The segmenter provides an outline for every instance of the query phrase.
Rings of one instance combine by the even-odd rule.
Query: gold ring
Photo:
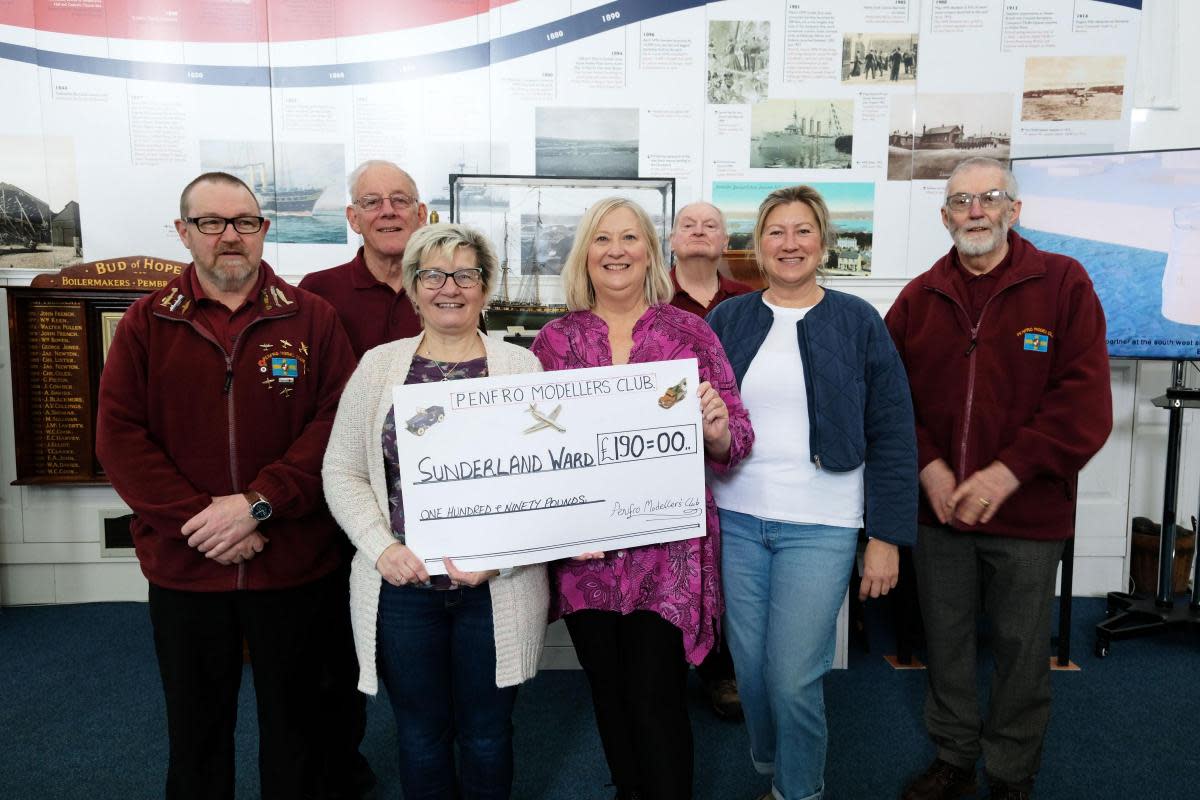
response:
[[[979,497],[978,502],[985,508],[989,508],[992,502],[988,499],[983,497]]]

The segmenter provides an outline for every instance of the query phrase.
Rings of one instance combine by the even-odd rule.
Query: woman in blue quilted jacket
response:
[[[897,584],[900,545],[911,545],[915,537],[917,501],[916,447],[912,406],[904,369],[878,312],[861,298],[822,287],[817,279],[833,238],[828,209],[819,192],[805,185],[775,190],[761,203],[754,231],[755,253],[768,289],[724,301],[707,318],[728,354],[758,437],[752,453],[735,469],[710,482],[720,514],[727,636],[735,664],[755,769],[773,779],[765,798],[804,800],[823,797],[827,731],[821,682],[834,657],[838,613],[846,595],[861,528],[868,534],[859,598],[879,597]]]

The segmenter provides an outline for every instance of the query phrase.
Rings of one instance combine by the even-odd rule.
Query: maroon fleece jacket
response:
[[[312,582],[339,565],[338,531],[324,504],[320,468],[342,388],[355,366],[354,353],[333,309],[324,300],[284,283],[264,261],[262,289],[253,300],[253,317],[228,353],[196,318],[196,302],[190,295],[192,265],[163,289],[140,299],[126,312],[116,332],[102,372],[98,404],[97,453],[114,488],[135,513],[132,528],[135,547],[144,574],[154,585],[192,591],[286,588]],[[180,527],[215,497],[248,491],[258,491],[271,502],[275,514],[258,529],[270,541],[261,553],[240,565],[222,565],[188,546]]]
[[[969,302],[952,276],[959,267],[954,249],[906,286],[884,318],[908,373],[915,411],[919,469],[942,457],[961,482],[997,459],[1007,466],[1021,483],[988,524],[973,526],[973,530],[1028,539],[1065,539],[1073,535],[1077,474],[1108,438],[1112,425],[1111,389],[1104,314],[1089,278],[1080,263],[1063,255],[1043,252],[1010,230],[1011,265],[1003,272],[976,325],[968,317]],[[924,524],[938,524],[923,492],[918,519]]]

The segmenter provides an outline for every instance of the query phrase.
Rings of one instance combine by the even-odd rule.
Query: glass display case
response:
[[[666,263],[670,263],[668,238],[675,210],[675,180],[671,178],[623,178],[450,174],[450,221],[467,224],[482,230],[492,241],[499,257],[501,273],[487,308],[487,325],[492,330],[533,331],[567,311],[560,273],[573,242],[578,222],[590,204],[610,196],[622,196],[636,202],[647,212],[658,231]]]

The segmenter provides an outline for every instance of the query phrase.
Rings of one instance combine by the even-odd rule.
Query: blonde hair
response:
[[[823,249],[821,263],[823,264],[828,256],[834,233],[831,225],[828,207],[819,191],[809,185],[798,185],[778,189],[770,193],[760,204],[753,232],[754,254],[760,272],[767,278],[761,246],[768,215],[777,207],[794,203],[802,203],[811,210],[817,223],[819,234]]]
[[[413,232],[406,246],[402,261],[402,278],[404,289],[415,302],[417,287],[417,273],[434,253],[443,255],[452,262],[454,253],[460,247],[472,248],[477,258],[477,266],[481,269],[483,294],[485,298],[490,297],[498,272],[498,260],[494,249],[484,234],[478,230],[467,225],[450,223],[425,225]]]
[[[567,307],[569,311],[589,310],[595,307],[595,291],[587,271],[587,259],[590,245],[601,222],[608,213],[620,208],[628,208],[637,219],[647,248],[648,264],[644,286],[645,301],[650,305],[658,305],[669,301],[673,295],[673,285],[665,264],[660,238],[649,216],[641,206],[631,200],[620,197],[610,197],[598,201],[588,208],[579,222],[571,249],[564,264],[561,275]]]

